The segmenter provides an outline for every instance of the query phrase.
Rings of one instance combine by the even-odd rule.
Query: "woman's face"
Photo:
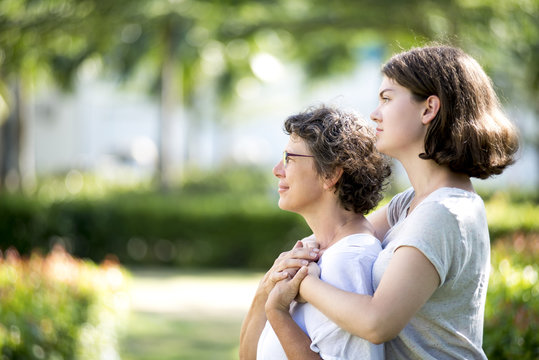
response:
[[[278,190],[280,198],[278,204],[281,209],[303,214],[316,204],[321,197],[323,192],[323,182],[316,170],[313,157],[304,157],[290,156],[285,167],[282,160],[273,167],[273,174],[279,179]],[[289,153],[305,155],[312,155],[309,151],[305,142],[298,136],[292,134],[287,145],[285,150]]]
[[[418,157],[416,156],[424,151],[424,139],[427,127],[422,123],[421,118],[425,108],[423,102],[416,101],[410,91],[393,80],[384,76],[379,91],[379,105],[370,115],[371,119],[377,124],[376,131],[377,140],[376,146],[379,151],[385,154],[400,160],[407,156]]]

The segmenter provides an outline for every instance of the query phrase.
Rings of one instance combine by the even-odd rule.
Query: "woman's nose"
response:
[[[375,122],[379,122],[380,120],[380,118],[379,107],[375,107],[377,108],[370,114],[370,119]]]
[[[273,168],[273,175],[279,178],[284,176],[284,167],[283,162],[281,159]]]

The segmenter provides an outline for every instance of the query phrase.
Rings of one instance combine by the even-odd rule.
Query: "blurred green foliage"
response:
[[[180,190],[161,193],[149,190],[130,190],[107,192],[106,185],[96,197],[84,190],[87,183],[93,189],[96,183],[85,180],[81,192],[75,195],[69,193],[59,178],[41,183],[34,197],[4,194],[0,196],[0,250],[14,246],[25,255],[37,248],[45,252],[57,243],[63,245],[74,255],[99,262],[112,253],[124,264],[153,264],[189,267],[241,268],[264,269],[271,264],[278,253],[291,247],[295,241],[311,233],[300,215],[280,210],[277,205],[276,181],[271,179],[271,174],[251,168],[237,168],[209,173],[191,173]],[[534,200],[525,200],[524,196],[514,198],[504,193],[489,194],[485,201],[492,239],[519,231],[525,233],[539,233],[539,208]]]
[[[126,265],[167,265],[188,268],[217,268],[230,267],[261,270],[266,269],[280,252],[289,248],[295,241],[310,233],[302,218],[297,215],[280,210],[277,205],[276,181],[268,173],[245,168],[210,173],[191,173],[180,190],[163,193],[145,190],[109,188],[95,178],[86,176],[80,192],[71,195],[63,177],[41,182],[33,197],[4,194],[0,196],[0,250],[15,246],[27,255],[36,248],[46,252],[58,243],[64,245],[72,254],[100,261],[111,253]],[[539,269],[536,263],[539,249],[539,210],[536,194],[493,192],[484,195],[492,242],[492,269],[486,308],[484,347],[490,359],[503,359],[507,358],[534,359],[538,356],[537,329],[539,322],[539,289],[537,278]],[[44,302],[39,311],[50,316],[51,309],[60,308],[58,315],[76,313],[81,322],[95,298],[89,295],[88,281],[80,280],[75,283],[83,288],[71,288],[66,284],[53,287],[71,295],[69,305],[63,305],[63,296],[42,295],[53,299],[51,304]],[[5,302],[7,286],[0,286],[2,298],[0,316],[5,316],[5,309],[9,306],[23,310],[35,295],[35,275],[24,276],[26,282],[17,298],[27,298],[26,302]],[[13,328],[4,326],[0,331],[3,345],[19,337]],[[33,351],[48,351],[47,339],[39,334],[41,341]],[[9,281],[10,275],[0,275],[0,281]],[[73,349],[73,345],[59,344],[67,349]],[[0,271],[9,271],[9,267],[1,266]]]
[[[115,263],[107,262],[100,266],[74,259],[60,247],[56,247],[46,258],[35,253],[28,259],[21,259],[15,249],[6,250],[5,258],[0,255],[0,359],[27,360],[49,359],[53,360],[70,359],[93,360],[117,352],[116,333],[122,315],[128,309],[126,273]]]
[[[45,200],[39,199],[40,189],[36,198],[4,194],[0,200],[0,248],[14,246],[25,254],[36,248],[46,251],[55,243],[63,244],[74,255],[100,261],[108,254],[114,254],[124,264],[165,264],[193,267],[233,267],[264,268],[274,260],[275,254],[292,246],[293,242],[309,234],[304,221],[298,215],[282,211],[276,206],[277,193],[266,175],[242,168],[229,172],[194,176],[184,184],[182,190],[159,193],[148,191],[131,191],[102,194],[96,198],[86,195],[79,197],[59,193],[56,199],[49,194]]]
[[[485,314],[484,340],[483,345],[489,359],[523,359],[530,360],[539,358],[539,297],[539,284],[538,279],[539,267],[537,260],[539,253],[539,233],[527,234],[517,233],[497,240],[492,246],[492,267],[489,284]]]

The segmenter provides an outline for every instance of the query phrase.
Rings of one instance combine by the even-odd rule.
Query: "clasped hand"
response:
[[[319,258],[319,249],[316,247],[305,247],[300,240],[292,250],[283,253],[277,258],[272,267],[261,282],[261,286],[268,297],[265,305],[266,311],[271,310],[285,311],[288,312],[290,304],[294,299],[299,302],[305,302],[299,296],[299,290],[301,282],[307,275],[311,275],[319,277],[321,271],[315,261]]]

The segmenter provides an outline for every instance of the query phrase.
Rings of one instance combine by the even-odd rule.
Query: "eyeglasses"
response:
[[[305,155],[290,153],[286,151],[284,151],[283,154],[283,160],[282,158],[283,166],[285,167],[287,166],[289,159],[289,157],[295,156],[298,157],[315,157],[311,155]]]

